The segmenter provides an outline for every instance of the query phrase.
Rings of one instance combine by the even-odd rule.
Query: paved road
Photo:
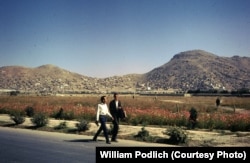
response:
[[[130,147],[141,146],[139,147],[148,146],[166,146],[161,144],[149,143],[127,140],[121,140],[120,139],[118,143],[106,144],[103,136],[99,138],[98,142],[91,142],[92,136],[81,135],[50,132],[41,131],[25,129],[12,128],[4,127],[0,127],[0,162],[3,163],[47,163],[52,162],[69,163],[84,163],[82,162],[91,163],[95,163],[95,153],[96,147],[101,146],[123,146]]]

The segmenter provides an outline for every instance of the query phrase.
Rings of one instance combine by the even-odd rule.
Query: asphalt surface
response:
[[[58,162],[63,163],[70,162],[74,163],[83,162],[94,163],[96,156],[96,147],[155,147],[164,147],[163,145],[159,144],[127,140],[119,140],[119,142],[113,142],[110,144],[106,144],[104,137],[100,136],[97,142],[92,141],[92,136],[51,132],[40,131],[27,129],[14,128],[4,127],[0,127],[0,163],[9,163],[13,162],[18,163],[25,163],[34,162],[39,163]]]
[[[165,144],[143,142],[131,140],[118,139],[118,142],[113,142],[110,144],[106,144],[105,138],[103,136],[99,136],[97,141],[92,141],[93,136],[73,134],[62,133],[42,131],[30,129],[17,128],[9,127],[0,127],[0,163],[34,163],[32,162],[41,163],[57,162],[64,163],[76,163],[81,162],[92,163],[96,162],[96,147],[127,147],[131,148],[136,147],[169,147],[169,145]],[[0,115],[0,121],[5,122],[11,122],[11,121],[8,115]]]

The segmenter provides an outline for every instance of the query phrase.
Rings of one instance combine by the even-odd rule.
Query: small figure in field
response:
[[[198,115],[196,109],[192,108],[191,109],[189,112],[190,113],[189,120],[189,124],[188,128],[190,129],[194,129],[196,127],[197,123],[197,117]]]
[[[216,109],[217,107],[217,110],[220,105],[220,99],[219,96],[216,100]]]

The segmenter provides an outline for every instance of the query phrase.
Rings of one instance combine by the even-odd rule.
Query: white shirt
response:
[[[116,108],[118,108],[118,101],[115,101],[116,104]]]
[[[96,119],[98,122],[99,120],[99,116],[102,115],[106,115],[110,117],[111,119],[112,117],[112,116],[109,111],[108,107],[106,103],[100,103],[102,104],[98,104],[97,112]]]

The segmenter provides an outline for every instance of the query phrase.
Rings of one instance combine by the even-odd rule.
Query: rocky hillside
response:
[[[200,50],[194,50],[192,51],[188,51],[177,54],[167,63],[145,74],[144,75],[144,82],[147,82],[147,85],[155,89],[169,89],[194,90],[201,89],[199,90],[218,89],[235,90],[243,88],[250,88],[250,57],[243,57],[235,56],[230,58],[226,57],[220,57],[208,52]]]
[[[54,93],[94,93],[111,92],[115,91],[132,93],[136,91],[145,91],[149,90],[156,91],[164,91],[172,89],[175,89],[179,91],[196,90],[220,89],[233,90],[244,88],[250,88],[250,58],[235,56],[230,58],[224,57],[220,57],[208,52],[200,50],[195,50],[191,51],[188,51],[177,54],[167,63],[144,74],[130,74],[122,76],[116,76],[105,78],[93,78],[68,71],[53,65],[45,65],[35,68],[30,68],[18,66],[10,66],[0,67],[0,89],[13,89],[22,92]]]
[[[34,92],[47,94],[50,93],[94,93],[118,91],[122,91],[122,92],[135,90],[135,83],[141,75],[134,75],[116,76],[102,79],[89,77],[65,70],[53,65],[45,65],[35,68],[30,68],[18,66],[8,66],[0,68],[0,89],[6,89],[17,90],[23,92],[34,93]]]

